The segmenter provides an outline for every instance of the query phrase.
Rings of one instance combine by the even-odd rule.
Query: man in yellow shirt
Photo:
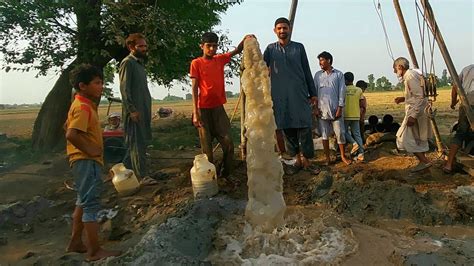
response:
[[[344,76],[346,87],[345,107],[344,112],[344,123],[346,128],[345,137],[347,142],[352,144],[351,155],[356,155],[357,161],[364,161],[364,154],[363,143],[361,135],[360,126],[360,107],[363,100],[362,90],[359,88],[353,85],[354,77],[353,73],[349,72],[345,72]]]

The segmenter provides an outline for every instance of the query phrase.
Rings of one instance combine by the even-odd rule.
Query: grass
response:
[[[192,148],[199,147],[199,137],[197,129],[192,125],[190,117],[181,115],[177,117],[169,119],[163,119],[155,124],[152,128],[153,139],[152,141],[153,149],[165,151],[168,150],[174,150],[186,148]],[[231,133],[233,141],[236,146],[240,144],[240,122],[232,124]],[[218,142],[214,139],[214,145]]]
[[[161,107],[171,107],[174,111],[174,118],[157,119],[153,121],[152,125],[154,149],[161,150],[175,150],[181,147],[189,148],[199,146],[199,141],[198,134],[196,130],[191,124],[190,116],[192,111],[192,101],[166,102],[158,102],[154,101],[152,110],[157,110]],[[6,133],[12,142],[18,144],[21,148],[13,152],[12,156],[20,158],[34,158],[31,148],[31,135],[33,124],[39,110],[36,108],[27,108],[29,109],[7,110],[0,110],[0,133]],[[399,123],[403,119],[404,113],[404,104],[396,105],[393,98],[404,95],[402,91],[396,91],[392,92],[371,92],[365,94],[368,102],[367,118],[370,115],[376,115],[380,118],[386,114],[391,114]],[[444,140],[449,139],[450,129],[451,125],[457,120],[458,114],[458,110],[454,111],[449,108],[450,102],[450,88],[438,89],[439,96],[434,104],[434,108],[438,110],[437,121],[441,134]],[[236,148],[240,141],[240,110],[238,110],[234,118],[232,125],[232,135]],[[237,98],[230,98],[225,106],[228,115],[231,116],[237,102]],[[106,120],[108,105],[104,104],[99,107],[99,116],[102,121]],[[110,108],[110,112],[121,112],[121,104],[114,103]],[[9,156],[0,150],[1,155],[0,160]]]

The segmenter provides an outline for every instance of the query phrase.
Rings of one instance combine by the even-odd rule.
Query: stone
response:
[[[312,199],[317,199],[322,197],[327,194],[332,186],[333,182],[333,178],[329,172],[327,171],[323,171],[317,175],[313,180],[313,186]]]
[[[24,207],[22,202],[18,202],[11,206],[11,210],[15,217],[22,218],[26,216],[26,209]]]
[[[30,251],[29,251],[21,258],[23,259],[27,259],[34,256],[36,254],[34,252]]]

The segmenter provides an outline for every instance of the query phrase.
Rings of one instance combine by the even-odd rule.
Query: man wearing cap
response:
[[[431,128],[430,121],[425,111],[428,104],[428,98],[424,95],[423,82],[423,76],[418,72],[409,68],[409,62],[406,58],[400,57],[394,61],[393,65],[394,73],[403,81],[405,89],[404,93],[404,97],[395,97],[395,104],[405,103],[405,117],[397,133],[397,145],[398,149],[406,151],[415,155],[419,161],[418,165],[410,169],[411,172],[419,172],[432,166],[431,161],[424,155],[429,149],[428,139],[431,137]]]
[[[108,117],[108,122],[104,130],[104,132],[121,131],[122,129],[120,125],[121,123],[121,114],[117,112],[112,112]]]
[[[291,29],[289,20],[285,18],[278,18],[274,24],[274,33],[277,35],[278,41],[268,45],[264,53],[264,60],[269,68],[271,80],[271,90],[275,120],[278,130],[283,130],[285,136],[287,153],[291,156],[296,158],[296,170],[302,168],[313,173],[319,171],[310,165],[309,159],[314,157],[314,147],[311,128],[312,120],[312,105],[317,105],[316,89],[313,83],[308,60],[303,44],[296,42],[290,40]]]

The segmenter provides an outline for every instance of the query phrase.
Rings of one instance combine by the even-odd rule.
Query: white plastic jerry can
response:
[[[132,170],[125,167],[123,163],[118,163],[112,167],[110,171],[113,176],[112,182],[119,195],[124,196],[128,196],[133,194],[138,191],[139,187],[140,186],[136,176]]]
[[[208,198],[213,196],[218,193],[218,187],[217,182],[216,169],[214,165],[208,161],[208,158],[206,154],[200,154],[195,156],[194,162],[193,166],[190,171],[191,178],[194,197],[197,198]]]

